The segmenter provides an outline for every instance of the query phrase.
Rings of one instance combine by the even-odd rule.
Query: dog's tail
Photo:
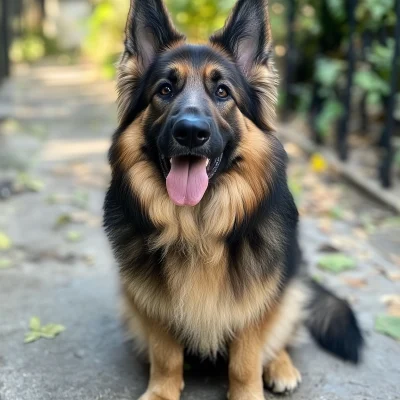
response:
[[[311,334],[318,344],[326,350],[345,360],[355,363],[360,361],[364,340],[354,313],[347,302],[337,297],[322,286],[315,282],[310,282],[311,292],[311,298],[307,315],[306,325]]]

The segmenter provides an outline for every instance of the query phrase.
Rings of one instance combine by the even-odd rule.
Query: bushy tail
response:
[[[345,360],[355,363],[360,361],[364,340],[354,313],[347,302],[337,297],[322,286],[315,282],[310,282],[312,293],[306,325],[313,337],[321,347],[328,351]]]

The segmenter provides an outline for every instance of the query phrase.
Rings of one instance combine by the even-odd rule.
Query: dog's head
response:
[[[150,162],[163,181],[172,202],[178,205],[196,205],[201,201],[210,182],[217,183],[219,178],[244,162],[257,163],[257,154],[263,146],[262,137],[273,129],[277,81],[271,57],[271,39],[267,0],[239,0],[223,29],[212,36],[207,45],[191,45],[186,43],[184,36],[176,31],[161,0],[132,0],[126,28],[125,50],[120,62],[118,82],[120,127],[116,133],[110,155],[112,166],[123,163],[128,170],[135,162]]]

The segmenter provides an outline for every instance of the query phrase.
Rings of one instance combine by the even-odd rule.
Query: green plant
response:
[[[87,21],[88,30],[88,34],[83,44],[82,48],[83,54],[90,58],[94,62],[100,66],[104,76],[111,79],[115,73],[114,65],[118,58],[123,48],[123,41],[125,22],[125,18],[128,12],[129,6],[129,2],[125,0],[101,0],[96,3],[92,14]]]

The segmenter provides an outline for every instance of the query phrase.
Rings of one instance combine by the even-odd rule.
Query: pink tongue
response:
[[[188,205],[193,206],[199,203],[204,195],[208,185],[208,177],[206,169],[207,160],[205,158],[183,157],[174,157],[171,161],[171,169],[166,179],[167,191],[172,201],[179,206]]]

